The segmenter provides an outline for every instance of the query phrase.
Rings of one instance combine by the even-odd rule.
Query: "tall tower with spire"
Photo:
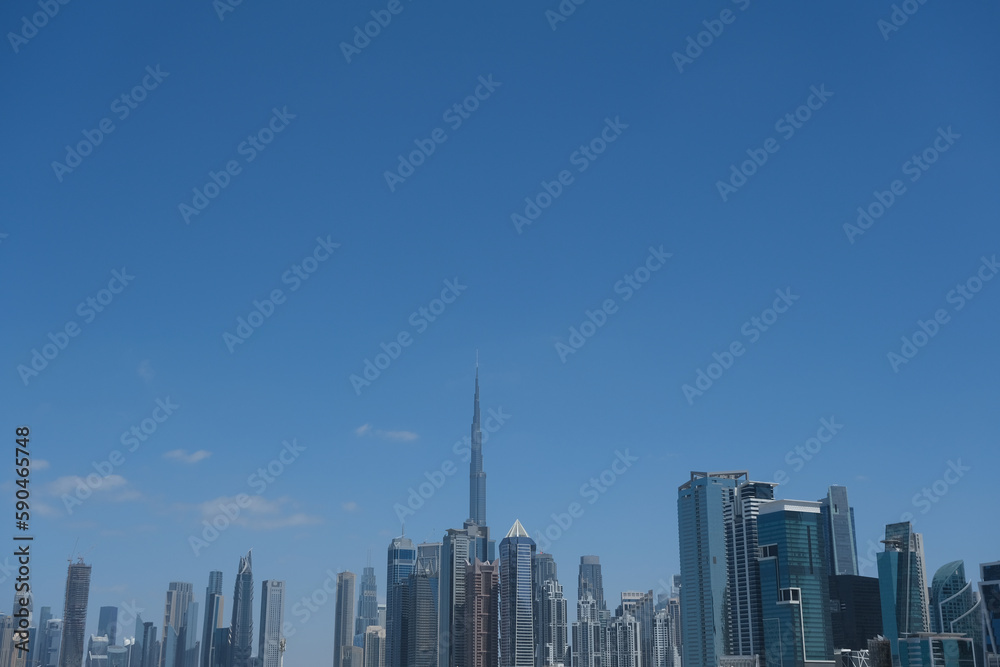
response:
[[[479,526],[486,526],[486,475],[483,465],[482,438],[480,415],[478,369],[478,351],[477,353],[474,404],[474,412],[471,430],[470,492],[470,520]]]

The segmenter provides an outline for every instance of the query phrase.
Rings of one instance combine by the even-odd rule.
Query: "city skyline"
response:
[[[30,509],[29,534],[35,614],[47,606],[52,639],[72,630],[74,653],[101,627],[101,608],[117,607],[117,640],[137,634],[158,654],[221,649],[236,614],[242,663],[260,650],[262,582],[283,581],[288,665],[330,665],[338,572],[362,577],[370,563],[389,627],[411,603],[389,589],[388,547],[397,537],[415,552],[396,563],[395,581],[428,590],[418,545],[440,543],[439,585],[465,613],[469,548],[496,563],[501,540],[515,521],[558,566],[560,588],[541,586],[553,614],[613,616],[624,594],[671,593],[685,565],[677,490],[696,474],[746,472],[744,494],[713,520],[728,568],[715,579],[742,651],[764,644],[753,543],[768,487],[777,501],[818,502],[838,601],[874,602],[869,578],[877,576],[888,525],[922,535],[926,586],[945,565],[964,562],[943,572],[937,589],[949,615],[964,607],[968,590],[997,591],[1000,542],[986,529],[995,495],[1000,235],[996,158],[1000,151],[1000,4],[905,0],[847,0],[837,3],[621,3],[545,0],[539,4],[431,4],[404,0],[274,3],[222,0],[158,3],[27,0],[0,8],[6,119],[0,168],[0,306],[4,315],[0,392],[9,435],[30,426],[30,465],[0,477],[0,491],[16,499],[21,469],[29,468]],[[92,566],[84,634],[63,616],[66,568],[80,559]],[[198,627],[163,624],[170,582],[191,583]],[[680,600],[658,619],[637,601],[634,617],[644,639],[677,635]],[[580,557],[600,559],[604,599],[597,610],[578,595]],[[12,594],[19,563],[10,548],[0,554],[0,601]],[[365,634],[391,664],[399,635]],[[252,551],[252,575],[238,581],[238,563]],[[458,616],[439,608],[438,628],[458,626]],[[486,566],[472,582],[486,590],[496,573]],[[831,617],[835,632],[864,633]],[[635,626],[615,627],[624,648]],[[359,649],[357,623],[343,633]]]

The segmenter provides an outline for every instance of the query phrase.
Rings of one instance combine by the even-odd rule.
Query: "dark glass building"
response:
[[[834,649],[868,650],[868,641],[882,634],[883,630],[879,582],[878,578],[850,575],[836,575],[830,577],[831,621]]]
[[[534,667],[532,588],[531,566],[536,546],[519,521],[516,521],[500,544],[500,667]]]

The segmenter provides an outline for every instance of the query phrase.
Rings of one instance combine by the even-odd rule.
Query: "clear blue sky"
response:
[[[8,36],[0,80],[5,94],[0,255],[4,317],[2,402],[9,439],[18,423],[32,427],[33,479],[36,602],[61,611],[66,558],[76,546],[94,566],[89,625],[94,629],[97,606],[134,600],[158,626],[168,581],[191,581],[201,599],[209,570],[222,569],[228,598],[239,556],[253,546],[256,579],[288,581],[289,664],[315,664],[331,656],[332,599],[301,625],[291,606],[323,584],[327,570],[361,570],[371,547],[383,597],[385,547],[400,528],[395,507],[429,474],[452,461],[459,469],[406,523],[407,536],[435,540],[467,517],[467,466],[451,448],[470,428],[475,353],[480,353],[483,408],[511,415],[486,444],[489,523],[499,539],[517,517],[534,536],[577,501],[584,511],[552,546],[572,609],[579,555],[600,554],[608,599],[623,590],[656,588],[678,570],[675,491],[692,470],[748,469],[757,480],[788,474],[779,496],[815,500],[834,482],[849,485],[862,552],[907,511],[925,536],[929,567],[964,558],[969,572],[1000,555],[1000,540],[981,523],[983,509],[996,503],[999,280],[989,282],[960,309],[952,291],[999,251],[997,6],[929,0],[886,40],[877,23],[893,13],[889,1],[772,7],[757,0],[701,4],[586,2],[553,30],[545,14],[557,1],[522,7],[409,2],[348,64],[339,45],[388,3],[266,3],[247,0],[220,19],[210,0],[168,6],[70,2],[15,50]],[[293,439],[306,449],[196,558],[189,543],[213,500],[261,490],[247,479]],[[59,495],[118,449],[124,455],[102,487],[68,516]],[[349,379],[403,331],[412,342],[359,396]],[[887,357],[940,308],[948,321],[897,373]],[[384,173],[439,128],[446,138],[404,182],[388,187]],[[705,394],[687,399],[682,389],[737,340],[744,351]],[[564,364],[556,346],[609,298],[613,314]],[[277,288],[284,300],[245,342],[227,344],[223,337]],[[844,227],[898,179],[900,192],[883,216],[850,243]],[[511,218],[566,169],[561,195],[519,234]],[[179,208],[232,160],[228,185],[187,225]],[[179,407],[133,452],[119,440],[167,398]],[[106,118],[115,127],[71,173],[52,166]],[[17,371],[71,320],[77,333],[37,376]],[[639,459],[603,494],[580,489],[626,450]],[[749,152],[768,160],[723,202],[718,185]],[[679,73],[673,54],[706,26],[725,29]],[[624,277],[646,264],[650,246],[672,254],[627,301]],[[831,417],[844,427],[808,461],[794,453]],[[306,281],[293,274],[320,238],[339,245]],[[776,289],[799,297],[763,334],[753,323],[776,299]],[[2,31],[18,31],[38,4],[18,1],[0,9]],[[455,280],[465,288],[433,323],[418,315]],[[950,129],[938,160],[925,171],[904,165]],[[468,118],[443,115],[493,78]],[[271,123],[282,128],[261,151],[240,143]],[[602,134],[615,139],[594,161],[573,153]],[[815,108],[793,133],[777,122],[811,100]],[[968,468],[938,484],[935,501],[913,497],[943,478],[950,461]],[[117,294],[101,293],[121,268],[134,277]],[[134,110],[119,99],[147,81]],[[86,300],[112,299],[99,314]]]

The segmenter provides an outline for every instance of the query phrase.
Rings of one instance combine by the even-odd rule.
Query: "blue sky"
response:
[[[746,469],[758,480],[784,473],[778,496],[814,500],[832,483],[848,484],[862,553],[887,523],[912,513],[932,568],[962,557],[969,572],[1000,554],[977,514],[995,502],[998,281],[986,281],[970,301],[950,293],[990,269],[997,251],[997,7],[928,0],[886,39],[878,24],[894,13],[888,1],[771,7],[755,0],[698,5],[584,3],[553,29],[546,14],[557,2],[522,7],[436,6],[410,0],[348,64],[340,46],[388,3],[242,3],[220,19],[211,1],[171,5],[70,3],[4,56],[4,207],[0,213],[5,424],[32,427],[35,579],[38,602],[61,610],[65,560],[75,547],[93,564],[91,626],[98,606],[134,600],[158,626],[168,581],[192,581],[201,592],[211,569],[222,569],[228,596],[239,556],[253,546],[256,577],[288,580],[291,664],[329,659],[332,599],[300,624],[291,607],[339,569],[361,570],[370,547],[383,586],[385,547],[400,528],[394,505],[449,463],[458,469],[405,523],[409,537],[435,540],[467,517],[467,466],[453,447],[470,429],[475,354],[479,349],[483,407],[510,415],[486,444],[489,523],[499,539],[518,517],[533,536],[578,502],[583,512],[551,547],[571,602],[580,554],[601,555],[607,596],[654,587],[677,571],[676,490],[692,470]],[[196,556],[189,542],[219,505],[242,493],[257,494],[234,524]],[[99,488],[69,515],[60,496],[118,450],[123,454]],[[411,343],[360,393],[349,379],[402,333]],[[384,175],[439,129],[447,138],[392,190]],[[52,165],[104,120],[115,126],[70,173]],[[943,309],[935,336],[895,370],[888,356]],[[566,186],[530,225],[515,226],[516,214],[565,171]],[[223,339],[276,289],[281,301],[242,344]],[[17,370],[72,321],[79,329],[36,375]],[[843,229],[899,180],[891,206],[860,236]],[[607,319],[564,363],[558,349],[609,299]],[[226,186],[195,216],[179,210],[232,161]],[[294,440],[302,449],[272,482],[247,481]],[[38,4],[18,1],[0,12],[4,32],[19,32]],[[638,459],[600,493],[585,489],[625,451]],[[768,158],[724,199],[717,184],[750,157]],[[703,30],[723,28],[680,72],[674,56]],[[808,461],[799,453],[825,420],[844,425]],[[165,418],[133,452],[121,443],[124,431]],[[447,112],[478,89],[481,97],[456,129]],[[579,157],[610,123],[618,128],[599,156]],[[684,394],[702,370],[717,377],[703,395]],[[728,369],[708,367],[735,343],[744,347]],[[930,147],[936,161],[925,170],[906,163]],[[145,82],[126,118],[120,98]],[[777,122],[800,110],[792,135]],[[775,317],[776,290],[792,305]],[[651,247],[671,257],[647,264]]]

